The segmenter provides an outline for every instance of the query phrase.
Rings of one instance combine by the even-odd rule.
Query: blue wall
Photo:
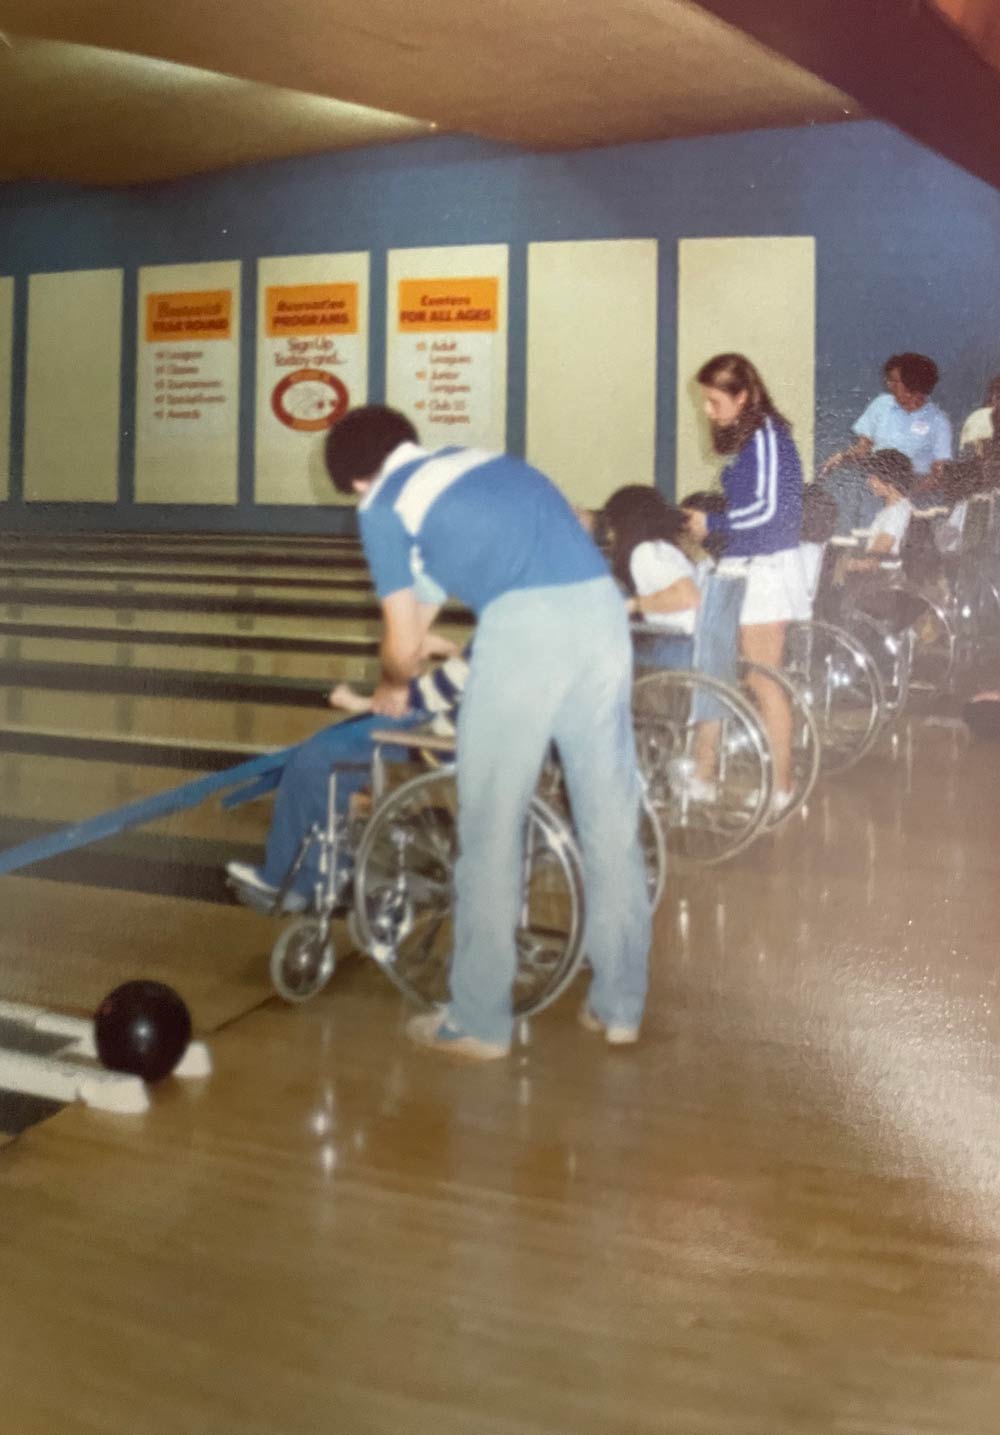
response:
[[[526,245],[532,240],[655,237],[660,241],[659,482],[669,494],[673,485],[677,240],[697,236],[814,234],[817,241],[817,459],[841,444],[854,417],[881,385],[881,362],[895,350],[930,352],[944,374],[936,398],[957,421],[981,401],[987,380],[1000,366],[1000,193],[882,124],[867,122],[541,155],[451,137],[250,167],[198,179],[130,190],[84,190],[41,184],[0,185],[0,272],[17,276],[11,497],[0,517],[7,527],[152,527],[318,531],[336,526],[341,514],[297,508],[255,508],[251,499],[257,256],[363,249],[372,252],[370,393],[378,400],[384,385],[385,251],[392,247],[495,242],[511,245],[508,446],[523,448]],[[21,502],[24,342],[27,275],[33,271],[125,266],[123,355],[135,352],[136,272],[139,265],[221,259],[244,260],[240,502],[234,510],[132,505],[134,366],[126,357],[122,378],[121,502],[117,505],[26,505]]]

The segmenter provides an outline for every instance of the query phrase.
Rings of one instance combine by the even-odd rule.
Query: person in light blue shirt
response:
[[[817,477],[823,478],[846,465],[860,465],[871,452],[890,449],[903,453],[911,463],[918,480],[914,494],[926,493],[926,504],[933,504],[932,492],[941,478],[942,465],[953,457],[952,425],[946,414],[929,399],[940,377],[936,364],[925,355],[907,352],[889,357],[884,367],[887,392],[873,399],[854,424],[855,441],[849,447],[832,455],[821,467]],[[840,485],[841,530],[868,526],[876,511],[860,470],[854,483]]]
[[[547,477],[520,459],[468,448],[423,449],[409,420],[392,409],[372,404],[347,413],[328,433],[325,455],[328,473],[338,491],[360,497],[358,527],[383,614],[382,675],[372,701],[375,713],[401,717],[435,606],[421,602],[412,577],[414,549],[423,575],[478,614],[475,645],[457,722],[458,857],[455,873],[454,945],[448,1008],[412,1019],[407,1032],[419,1044],[473,1059],[493,1059],[509,1053],[512,1025],[511,990],[517,966],[516,938],[522,905],[523,845],[529,804],[551,744],[558,749],[583,860],[586,895],[586,949],[594,976],[580,1022],[617,1046],[637,1041],[646,992],[651,919],[639,833],[641,786],[631,722],[631,647],[625,604],[600,552],[566,500]]]
[[[840,532],[869,527],[878,505],[871,496],[862,470],[869,453],[889,448],[906,455],[918,480],[914,492],[927,494],[925,505],[934,505],[933,490],[941,477],[941,468],[953,455],[950,418],[930,399],[938,380],[937,364],[925,354],[902,353],[885,360],[884,372],[887,391],[875,397],[854,424],[855,442],[837,453],[832,453],[815,476],[821,479],[852,464],[856,470],[829,487],[838,500]]]

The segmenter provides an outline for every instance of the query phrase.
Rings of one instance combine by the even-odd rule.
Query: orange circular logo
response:
[[[304,368],[286,374],[274,388],[271,399],[272,410],[281,423],[295,430],[309,432],[322,431],[332,426],[349,408],[349,394],[347,388],[337,376],[323,369]]]

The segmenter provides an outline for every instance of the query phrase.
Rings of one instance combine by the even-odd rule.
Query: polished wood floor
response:
[[[327,993],[298,1009],[267,1000],[213,1036],[217,1074],[201,1087],[163,1086],[146,1118],[122,1120],[69,1109],[0,1152],[0,1279],[6,1317],[0,1371],[6,1429],[25,1435],[602,1435],[988,1435],[1000,1428],[1000,1023],[997,998],[1000,748],[968,747],[959,728],[916,725],[844,779],[820,787],[807,816],[721,871],[673,880],[658,918],[650,1012],[640,1047],[612,1052],[575,1025],[573,993],[540,1019],[509,1061],[474,1068],[409,1049],[400,1035],[404,1009],[374,967],[345,966]],[[263,933],[226,934],[211,923],[176,944],[180,967],[247,981]],[[151,910],[150,930],[169,928],[169,912]],[[158,938],[159,971],[169,970],[169,940]]]

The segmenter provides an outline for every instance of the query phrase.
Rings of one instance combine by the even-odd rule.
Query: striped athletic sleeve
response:
[[[410,707],[428,712],[435,716],[452,714],[457,708],[467,681],[469,669],[468,647],[461,657],[449,659],[412,682],[410,686]]]
[[[726,516],[730,530],[744,530],[766,525],[773,519],[777,509],[778,491],[778,458],[777,435],[773,424],[769,420],[753,434],[752,444],[753,454],[752,463],[748,465],[748,478],[752,473],[752,491],[749,483],[740,484],[741,492],[733,492]]]

